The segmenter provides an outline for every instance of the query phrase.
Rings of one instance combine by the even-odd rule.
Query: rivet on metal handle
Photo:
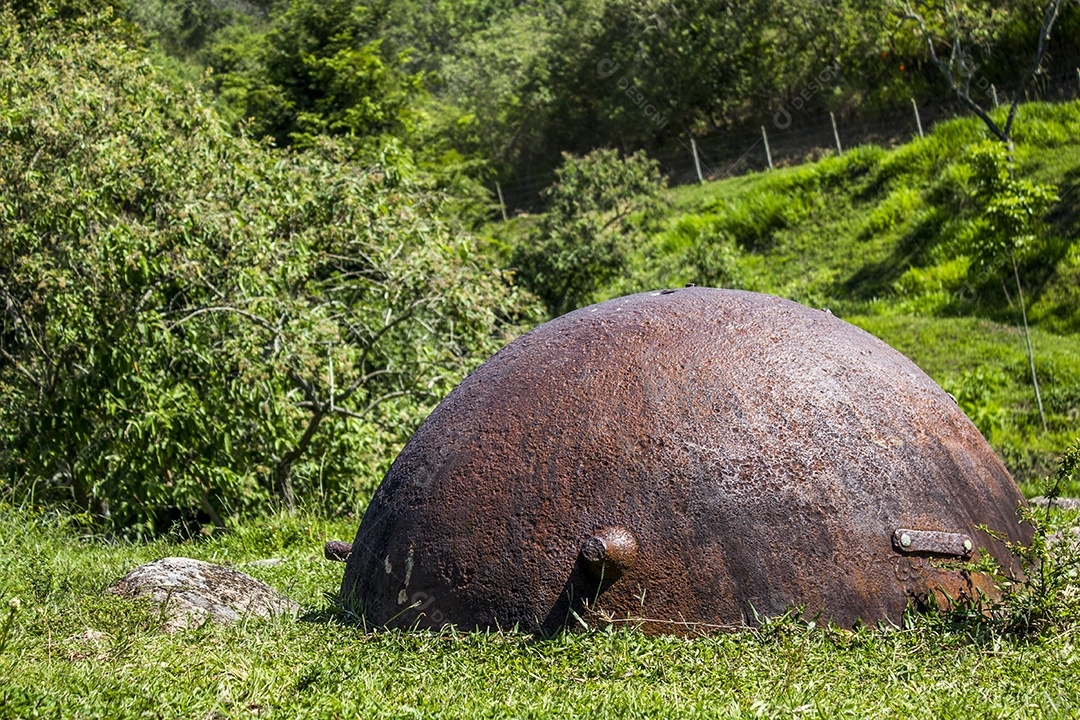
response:
[[[632,533],[621,527],[608,527],[584,541],[581,547],[581,555],[590,571],[597,579],[615,581],[632,568],[637,556],[637,542]]]
[[[971,538],[967,534],[938,531],[926,531],[901,528],[895,530],[892,538],[894,548],[898,551],[907,554],[925,554],[963,558],[971,554],[974,546]]]
[[[352,544],[336,540],[332,540],[325,543],[324,550],[324,555],[327,560],[343,562],[347,560],[352,551]]]

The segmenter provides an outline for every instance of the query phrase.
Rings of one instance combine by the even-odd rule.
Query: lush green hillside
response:
[[[780,295],[831,312],[862,326],[909,355],[956,398],[992,442],[1021,481],[1035,480],[1050,468],[1053,458],[1076,435],[1080,396],[1080,247],[1075,242],[1080,224],[1080,104],[1022,106],[1016,125],[1015,175],[1023,181],[1055,185],[1060,198],[1036,226],[1038,236],[1016,256],[1028,317],[1034,327],[1032,341],[1049,431],[1042,431],[1026,355],[1015,283],[1007,255],[980,254],[980,243],[994,232],[985,219],[978,174],[987,132],[977,119],[941,123],[928,137],[894,149],[863,147],[810,164],[671,190],[666,220],[643,241],[626,248],[622,274],[591,293],[591,301],[658,287],[694,284],[740,288]],[[512,247],[536,242],[543,223],[521,216],[491,231]]]

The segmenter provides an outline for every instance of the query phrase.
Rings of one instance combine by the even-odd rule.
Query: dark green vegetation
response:
[[[664,183],[655,165],[639,152],[622,161],[615,150],[599,150],[581,158],[567,156],[563,165],[557,172],[557,180],[544,194],[548,202],[546,213],[524,240],[517,242],[508,263],[516,269],[523,283],[539,297],[554,317],[588,304],[588,299],[607,286],[625,270],[630,249],[647,239],[647,233],[658,221],[663,208],[660,198]]]
[[[573,0],[557,3],[528,0],[324,0],[154,0],[147,2],[116,0],[117,13],[141,26],[158,60],[209,91],[223,117],[280,143],[306,145],[326,133],[344,139],[357,155],[369,159],[410,157],[433,184],[452,188],[475,218],[489,200],[478,182],[536,186],[550,181],[563,152],[582,154],[599,147],[681,153],[690,136],[753,129],[783,108],[794,113],[795,128],[832,110],[843,117],[868,119],[908,111],[909,98],[927,99],[948,94],[900,0],[755,0],[739,3],[717,0],[648,3],[637,0]],[[934,36],[946,49],[955,37],[964,43],[966,67],[978,68],[977,88],[994,85],[1003,97],[1021,81],[1018,67],[1034,55],[1043,5],[1032,0],[967,1],[917,4]],[[1046,91],[1050,83],[1070,82],[1080,59],[1080,6],[1066,2],[1056,25],[1050,52],[1033,91]],[[105,0],[63,0],[77,6],[100,4]]]
[[[444,199],[409,180],[405,165],[385,168],[353,165],[348,148],[326,137],[310,149],[284,152],[230,131],[196,91],[166,82],[159,71],[126,44],[106,14],[71,23],[19,29],[10,14],[0,16],[0,126],[1,299],[6,311],[0,333],[0,471],[6,493],[47,505],[68,501],[128,535],[153,534],[180,520],[223,526],[226,518],[258,512],[273,497],[291,509],[298,497],[330,513],[357,510],[405,435],[468,370],[502,345],[522,305],[512,287],[441,208]]]

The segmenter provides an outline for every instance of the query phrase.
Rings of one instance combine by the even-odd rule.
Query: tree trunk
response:
[[[90,511],[90,498],[88,490],[84,482],[72,472],[70,475],[72,488],[75,501],[81,511],[86,512]]]
[[[328,409],[320,406],[314,411],[306,429],[294,448],[282,457],[275,470],[275,485],[279,493],[287,512],[291,513],[295,512],[295,495],[291,477],[291,470],[293,465],[307,450],[321,422],[327,414]]]
[[[1033,351],[1030,338],[1030,333],[1026,315],[1026,308],[1014,253],[1010,253],[1022,316],[1026,351],[1041,421],[1045,432],[1047,432],[1048,428],[1041,399],[1033,357]]]
[[[215,527],[215,528],[223,530],[225,527],[220,515],[213,506],[210,501],[208,493],[205,488],[200,488],[200,499],[203,510],[207,513]]]

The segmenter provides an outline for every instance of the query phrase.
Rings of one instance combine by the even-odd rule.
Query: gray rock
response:
[[[183,557],[169,557],[138,567],[107,589],[108,593],[129,597],[149,597],[153,604],[161,608],[162,616],[168,618],[164,627],[168,632],[201,625],[209,620],[232,622],[247,617],[270,618],[283,615],[295,615],[300,609],[299,604],[274,590],[264,583],[246,574],[222,566]]]

